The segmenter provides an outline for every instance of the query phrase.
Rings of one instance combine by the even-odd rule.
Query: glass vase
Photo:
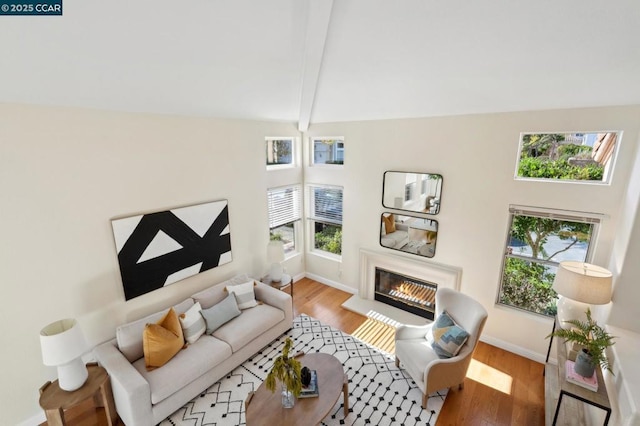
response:
[[[295,397],[291,391],[289,391],[285,385],[282,385],[282,404],[283,408],[293,408],[295,404]]]

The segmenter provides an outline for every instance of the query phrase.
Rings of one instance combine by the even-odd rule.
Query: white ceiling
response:
[[[640,0],[486,0],[464,1],[420,0],[172,0],[63,0],[64,16],[0,16],[0,102],[88,107],[115,110],[299,122],[302,129],[309,123],[613,105],[640,104]]]

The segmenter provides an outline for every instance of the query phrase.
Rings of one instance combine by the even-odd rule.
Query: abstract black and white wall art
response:
[[[227,200],[213,202],[173,209],[166,211],[152,213],[111,220],[126,300],[128,300],[232,261],[228,208]]]

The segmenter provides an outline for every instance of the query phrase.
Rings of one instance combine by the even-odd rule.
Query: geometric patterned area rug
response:
[[[325,426],[344,425],[413,425],[434,426],[446,396],[447,389],[430,394],[426,411],[421,408],[422,395],[415,383],[404,371],[396,367],[394,357],[347,334],[306,315],[302,314],[294,319],[293,328],[274,341],[162,422],[161,426],[245,425],[244,402],[250,391],[256,390],[266,377],[275,357],[279,355],[287,337],[291,337],[294,343],[293,353],[298,351],[327,353],[336,357],[343,365],[349,380],[349,414],[344,417],[342,396],[321,424]]]

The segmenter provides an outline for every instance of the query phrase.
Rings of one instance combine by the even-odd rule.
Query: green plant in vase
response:
[[[291,339],[287,338],[281,355],[275,358],[273,365],[266,378],[265,384],[268,389],[275,393],[277,380],[283,385],[283,405],[288,408],[292,407],[294,402],[294,397],[298,397],[302,389],[301,374],[302,365],[297,359],[289,356],[290,351],[293,344]]]
[[[574,326],[570,329],[566,329],[562,328],[548,335],[547,338],[554,336],[560,337],[570,342],[574,342],[583,347],[576,357],[575,369],[577,373],[585,377],[592,377],[596,365],[613,373],[610,363],[605,354],[605,349],[613,345],[615,336],[609,334],[592,319],[590,308],[588,308],[586,312],[587,321],[573,320],[564,321]]]

